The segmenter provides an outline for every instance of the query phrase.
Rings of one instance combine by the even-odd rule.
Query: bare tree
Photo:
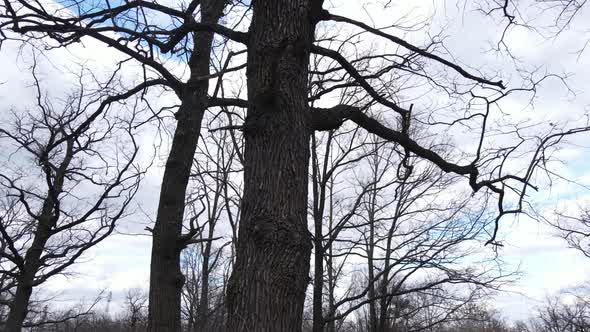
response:
[[[590,36],[588,36],[583,15],[584,11],[588,6],[588,2],[584,0],[533,0],[529,1],[517,0],[483,0],[475,2],[477,5],[476,9],[485,15],[490,16],[504,18],[505,24],[503,33],[498,41],[498,50],[502,47],[509,52],[509,48],[504,41],[513,27],[518,27],[541,33],[547,36],[558,37],[568,30],[575,30],[581,37],[579,46],[572,50],[581,56],[587,48],[590,42]],[[544,18],[543,23],[539,24],[539,17]]]
[[[180,253],[196,233],[181,234],[183,222],[186,190],[204,113],[209,104],[208,94],[210,69],[210,56],[212,49],[213,33],[202,31],[194,34],[192,40],[193,48],[190,52],[189,66],[190,78],[182,88],[182,92],[178,94],[181,99],[181,104],[175,116],[178,121],[168,157],[162,182],[159,206],[153,232],[153,238],[150,289],[150,308],[149,331],[180,331],[180,310],[183,276],[180,270]],[[191,24],[196,24],[193,14],[199,4],[201,8],[201,24],[215,24],[223,14],[223,10],[227,1],[223,0],[207,0],[205,1],[191,1],[187,9],[179,17]],[[178,46],[173,44],[170,49]]]
[[[590,209],[585,208],[580,211],[578,216],[573,216],[559,211],[553,218],[541,217],[545,222],[552,226],[558,231],[558,235],[564,239],[571,248],[575,249],[590,259]]]
[[[499,312],[484,303],[470,303],[464,307],[459,314],[462,317],[455,323],[446,328],[449,331],[464,332],[471,331],[494,332],[510,332],[512,330],[501,316]]]
[[[183,313],[188,325],[187,331],[221,331],[225,322],[224,297],[226,279],[223,275],[227,266],[231,266],[231,255],[228,254],[233,243],[237,216],[232,212],[231,201],[234,197],[233,191],[238,187],[237,178],[241,173],[241,166],[238,159],[239,147],[236,143],[235,131],[223,129],[226,123],[225,118],[212,112],[205,118],[214,129],[202,134],[202,140],[198,147],[189,185],[187,201],[188,219],[186,223],[186,232],[195,234],[182,258],[183,267],[186,283],[183,293]]]
[[[97,308],[101,302],[108,298],[105,290],[101,290],[95,298],[88,302],[83,299],[78,303],[66,309],[58,309],[52,308],[56,303],[49,299],[33,299],[30,301],[27,321],[22,327],[32,332],[59,331],[68,330],[68,326],[80,326],[79,322],[86,321],[97,315]],[[108,328],[107,324],[104,326]]]
[[[56,7],[38,2],[3,0],[0,16],[0,31],[10,27],[17,35],[0,34],[3,41],[19,39],[18,34],[31,36],[24,39],[29,42],[53,40],[58,43],[44,42],[44,48],[66,47],[86,37],[92,38],[120,52],[126,59],[117,65],[124,65],[129,62],[139,63],[143,69],[144,81],[154,77],[153,81],[173,91],[180,100],[175,116],[177,123],[164,172],[156,221],[152,231],[153,235],[149,319],[149,331],[178,331],[180,327],[180,307],[183,278],[180,268],[180,253],[194,234],[182,234],[186,188],[205,110],[217,103],[207,95],[210,79],[220,78],[223,72],[237,70],[241,68],[223,68],[213,75],[210,70],[211,53],[214,47],[214,32],[227,32],[239,41],[243,40],[242,35],[217,24],[228,1],[220,0],[191,1],[186,4],[169,6],[149,1],[137,1],[113,6],[107,1],[91,2],[80,0],[70,0],[59,3]],[[169,64],[170,57],[164,53],[175,53],[174,57],[183,60],[187,64],[188,78],[185,82],[174,74]],[[159,116],[161,111],[153,115]]]
[[[346,295],[331,300],[325,321],[342,323],[351,314],[366,310],[364,330],[373,331],[385,331],[403,326],[408,330],[425,330],[439,326],[454,318],[454,313],[466,304],[484,297],[487,291],[496,289],[505,282],[510,281],[510,274],[495,269],[496,264],[492,258],[481,258],[479,270],[469,266],[469,260],[477,253],[475,249],[489,237],[486,230],[494,225],[485,215],[485,199],[470,200],[468,195],[461,195],[456,183],[457,177],[446,175],[431,165],[425,164],[411,158],[405,159],[403,153],[381,141],[373,140],[371,144],[363,147],[365,157],[358,162],[366,172],[360,172],[355,175],[348,174],[347,178],[356,177],[360,182],[354,191],[362,194],[357,198],[359,203],[348,223],[330,231],[332,244],[330,259],[338,262],[337,273],[328,275],[331,284]],[[346,191],[346,182],[335,191]],[[366,261],[366,268],[358,269],[362,261]],[[327,329],[334,330],[333,322]],[[413,175],[414,168],[421,170]]]
[[[64,273],[82,254],[102,241],[114,231],[116,223],[125,216],[143,173],[135,163],[139,148],[135,141],[133,120],[139,111],[138,104],[118,104],[148,86],[142,84],[122,94],[113,93],[117,86],[116,75],[94,88],[82,86],[61,102],[46,95],[35,73],[36,61],[33,67],[36,91],[36,108],[27,112],[13,112],[13,125],[0,127],[0,138],[9,151],[6,155],[12,162],[6,162],[0,175],[0,187],[4,203],[0,218],[0,236],[2,263],[1,275],[4,282],[1,291],[10,308],[5,327],[5,331],[20,331],[26,319],[32,291],[53,276]]]
[[[128,329],[131,332],[140,331],[144,331],[147,325],[147,314],[147,304],[148,296],[142,289],[138,288],[133,288],[125,291],[125,305],[127,313]]]
[[[312,178],[312,214],[314,226],[313,238],[314,248],[313,311],[313,331],[324,331],[324,286],[325,274],[324,261],[328,259],[326,268],[331,269],[332,263],[327,253],[331,251],[333,240],[337,235],[339,231],[354,214],[360,203],[359,198],[347,208],[335,202],[335,184],[345,172],[366,156],[361,149],[364,143],[363,138],[357,139],[360,131],[356,128],[350,131],[338,132],[331,131],[324,135],[313,135],[311,142]],[[344,216],[334,225],[335,216],[340,214]],[[329,278],[328,290],[334,290],[330,287],[333,279]],[[363,193],[357,195],[362,197]],[[322,137],[325,141],[321,141]],[[328,298],[332,298],[329,294]]]
[[[537,308],[536,313],[536,318],[533,323],[538,331],[545,332],[573,332],[586,331],[590,329],[590,303],[588,293],[588,284],[568,290],[564,290],[557,295],[547,297],[545,303]]]

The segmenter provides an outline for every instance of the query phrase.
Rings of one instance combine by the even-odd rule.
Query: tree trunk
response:
[[[389,281],[389,273],[391,269],[391,249],[392,245],[393,233],[395,226],[397,222],[397,218],[395,218],[392,224],[388,233],[387,244],[385,250],[385,254],[383,266],[383,273],[382,278],[379,284],[379,295],[381,296],[379,300],[380,303],[379,308],[379,331],[386,331],[386,327],[388,326],[388,312],[390,300],[390,297],[386,295],[388,291]]]
[[[65,155],[58,168],[53,179],[52,189],[48,189],[48,193],[43,202],[40,215],[37,220],[37,227],[35,231],[33,241],[25,255],[22,269],[19,271],[19,275],[17,279],[17,286],[14,298],[10,306],[10,311],[7,318],[5,328],[5,332],[20,332],[28,311],[29,302],[35,282],[35,277],[42,265],[42,255],[48,240],[52,235],[52,230],[55,226],[59,217],[60,211],[56,210],[56,205],[63,190],[65,175],[73,156],[73,141],[69,139],[66,143]],[[46,159],[42,158],[41,162],[46,163]],[[47,170],[49,166],[43,166]]]
[[[10,311],[6,321],[5,332],[20,332],[28,311],[28,307],[34,284],[35,276],[41,264],[40,259],[47,241],[50,236],[50,231],[52,222],[51,217],[45,218],[45,222],[41,221],[36,231],[32,245],[25,255],[25,260],[24,267],[17,279],[17,286],[14,298],[10,306]]]
[[[369,235],[367,247],[368,278],[369,284],[368,296],[370,300],[369,305],[369,332],[378,332],[378,325],[376,311],[376,297],[375,282],[376,284],[375,275],[375,263],[374,259],[375,247],[375,237],[376,219],[375,215],[377,208],[376,204],[378,187],[377,185],[379,178],[379,156],[377,152],[377,146],[375,146],[375,150],[371,167],[373,171],[373,186],[368,205],[368,211]]]
[[[375,234],[374,233],[375,226],[374,224],[373,211],[368,212],[370,216],[369,223],[369,240],[367,253],[368,267],[367,265],[368,272],[369,288],[368,292],[368,296],[370,300],[369,305],[369,321],[368,323],[370,332],[377,332],[376,302],[375,298],[376,293],[375,291],[374,256],[373,258],[375,245],[374,238]]]
[[[208,241],[205,245],[205,249],[202,254],[203,258],[201,273],[201,295],[199,305],[197,309],[197,322],[195,326],[195,332],[199,329],[203,331],[207,331],[209,308],[209,299],[208,295],[209,289],[209,284],[210,264],[211,248],[212,242]],[[210,225],[209,238],[213,238],[213,225],[210,220]]]
[[[209,75],[210,56],[213,33],[207,32],[196,32],[193,37],[194,49],[189,62],[191,77],[185,86],[184,93],[181,97],[181,105],[177,114],[177,125],[166,164],[161,189],[156,221],[153,231],[153,240],[151,260],[149,303],[148,331],[157,332],[181,332],[181,295],[184,279],[180,267],[180,255],[184,245],[180,240],[184,213],[186,191],[193,159],[199,137],[202,118],[207,107],[208,80],[198,80],[197,77]],[[201,5],[202,22],[207,23],[216,23],[223,13],[225,0],[202,0]]]
[[[394,215],[388,231],[383,264],[383,272],[379,286],[380,303],[379,308],[379,330],[384,332],[390,330],[397,317],[396,316],[390,317],[389,312],[389,308],[391,305],[392,296],[387,295],[389,286],[389,281],[390,273],[393,267],[392,256],[392,250],[394,234],[397,229],[402,207],[404,203],[405,179],[399,187],[396,206]],[[395,326],[392,327],[397,330]]]
[[[8,315],[5,327],[5,332],[20,332],[25,318],[27,314],[27,309],[30,297],[32,293],[32,284],[25,284],[24,278],[20,277],[18,281],[19,285],[16,291],[10,307],[10,311]]]
[[[327,253],[326,272],[327,270],[328,296],[328,311],[330,315],[336,315],[335,298],[335,294],[336,282],[334,272],[333,251],[332,242],[329,243],[327,248],[324,248]],[[330,179],[329,194],[329,208],[328,229],[332,230],[334,226],[334,194],[333,190],[334,186],[334,180],[333,178]],[[332,319],[326,324],[326,328],[327,332],[336,332],[336,322]]]
[[[322,166],[323,172],[319,174],[320,165],[318,159],[317,151],[318,147],[316,141],[315,136],[312,135],[312,170],[313,204],[314,234],[314,271],[312,316],[312,332],[322,332],[324,327],[323,306],[323,294],[324,272],[323,261],[325,252],[323,242],[323,232],[322,230],[325,205],[325,192],[326,184],[325,180],[326,173],[327,159]],[[329,151],[331,132],[327,144],[325,158],[329,157]]]
[[[303,0],[258,0],[253,2],[253,15],[248,44],[248,93],[249,105],[244,130],[245,141],[244,164],[244,194],[242,202],[242,215],[238,239],[236,261],[228,289],[228,331],[301,331],[306,288],[309,281],[309,263],[311,251],[311,241],[307,226],[307,206],[310,124],[310,116],[307,98],[308,62],[314,31],[316,6],[321,6],[321,1]]]
[[[328,303],[328,309],[330,313],[334,314],[336,313],[335,298],[335,285],[333,273],[333,269],[332,252],[331,247],[329,251],[329,256],[327,264],[328,276],[328,286],[329,290],[328,295],[329,296]],[[332,319],[326,324],[326,328],[327,332],[336,332],[336,321]]]
[[[318,224],[316,219],[316,223],[315,228],[316,230],[314,244],[314,279],[313,302],[313,332],[322,332],[324,327],[323,306],[323,281],[324,277],[323,270],[323,265],[324,253],[323,242],[321,236],[321,220],[319,227],[320,229],[318,234]]]

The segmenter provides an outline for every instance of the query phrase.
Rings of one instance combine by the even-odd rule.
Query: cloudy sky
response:
[[[517,27],[510,30],[506,38],[506,43],[516,60],[491,51],[502,32],[501,21],[483,17],[461,3],[457,5],[450,1],[428,0],[422,1],[407,1],[411,5],[397,5],[384,12],[376,6],[356,7],[348,1],[332,1],[332,12],[358,19],[375,26],[390,25],[392,18],[407,12],[409,20],[435,16],[430,32],[437,32],[445,26],[445,44],[457,61],[475,68],[484,68],[488,71],[517,76],[515,68],[540,68],[549,72],[568,75],[567,83],[575,95],[558,82],[551,82],[540,89],[534,108],[521,109],[519,99],[508,100],[505,107],[518,109],[521,117],[553,121],[566,122],[582,118],[590,104],[590,51],[576,53],[590,36],[583,21],[590,22],[590,13],[583,11],[575,22],[577,28],[568,30],[556,38],[549,38],[549,28],[536,31]],[[163,160],[158,158],[145,179],[137,198],[136,214],[121,224],[120,232],[134,235],[117,234],[109,238],[81,259],[81,263],[71,270],[76,273],[70,277],[57,277],[51,280],[47,287],[66,303],[72,303],[84,296],[89,302],[101,289],[107,288],[113,292],[113,301],[120,304],[123,290],[136,287],[147,289],[151,240],[143,229],[154,217],[162,171]],[[564,241],[556,237],[550,227],[524,216],[513,219],[505,219],[501,225],[505,247],[498,249],[505,261],[513,267],[519,266],[524,275],[517,283],[509,287],[509,292],[498,295],[496,306],[512,319],[524,318],[547,295],[564,288],[575,286],[585,281],[590,273],[590,261],[577,252],[566,247]],[[58,95],[71,88],[74,82],[63,72],[82,59],[88,67],[99,72],[119,57],[116,53],[95,42],[89,41],[68,51],[60,50],[49,53],[41,66],[42,79],[51,94]],[[30,49],[21,50],[15,43],[6,43],[0,52],[0,103],[3,113],[10,108],[23,109],[32,106],[34,92],[31,88],[32,78],[28,72]],[[531,197],[549,219],[555,209],[573,211],[590,199],[589,192],[582,186],[569,183],[559,183]],[[566,162],[560,169],[560,173],[583,184],[590,185],[590,160],[585,137],[564,149],[559,157]],[[545,15],[530,15],[529,19],[538,26],[548,27],[551,23]],[[420,36],[411,35],[406,38],[419,40]],[[151,144],[149,137],[144,139],[147,147]]]

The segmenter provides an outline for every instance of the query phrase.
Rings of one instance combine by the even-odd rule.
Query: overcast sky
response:
[[[59,298],[68,303],[86,297],[89,301],[100,289],[107,288],[112,291],[115,305],[120,302],[123,289],[138,287],[148,289],[151,238],[142,229],[154,218],[162,172],[163,160],[158,159],[144,180],[137,198],[143,212],[126,221],[121,223],[121,232],[137,232],[144,235],[131,236],[118,234],[110,237],[82,258],[72,270],[76,274],[69,278],[57,277],[49,281],[47,289],[60,294]],[[525,318],[544,297],[563,288],[575,286],[585,281],[590,273],[590,260],[573,250],[566,248],[564,241],[555,237],[550,228],[523,215],[516,219],[504,220],[501,229],[505,247],[498,249],[501,256],[513,267],[519,266],[524,276],[508,290],[513,292],[500,294],[495,305],[510,319]],[[549,84],[540,90],[534,109],[523,110],[521,116],[551,121],[580,118],[588,109],[590,102],[590,88],[587,81],[590,76],[590,51],[580,54],[572,52],[583,45],[586,27],[581,26],[577,31],[567,31],[558,38],[549,40],[532,31],[518,28],[511,30],[506,39],[508,47],[519,60],[518,65],[530,68],[538,66],[555,73],[569,73],[568,84],[576,93],[575,97],[557,82]],[[478,68],[486,68],[486,72],[513,73],[515,63],[488,50],[502,32],[499,23],[446,1],[406,1],[414,7],[404,6],[392,7],[387,12],[373,7],[360,8],[344,0],[340,3],[333,1],[333,12],[358,19],[376,26],[389,25],[391,19],[400,13],[409,13],[414,17],[436,16],[431,32],[437,31],[442,25],[446,26],[446,45],[459,62]],[[27,68],[28,50],[20,55],[18,45],[7,43],[0,52],[0,103],[3,113],[2,120],[9,108],[24,109],[31,106],[34,91],[30,88],[32,80]],[[74,50],[52,52],[43,63],[41,70],[46,88],[56,95],[69,89],[73,83],[68,76],[59,73],[81,59],[97,71],[116,60],[117,53],[95,42],[87,42]],[[560,183],[552,188],[532,197],[549,216],[555,208],[573,209],[587,201],[590,197],[585,188],[572,184]],[[590,185],[590,153],[581,140],[578,147],[571,146],[563,151],[561,157],[567,164],[560,171],[581,183]],[[587,11],[576,22],[590,21]],[[513,100],[514,107],[518,109],[518,100]],[[549,21],[534,22],[549,25]],[[407,36],[411,39],[421,39],[416,36]],[[512,106],[508,100],[506,107]]]

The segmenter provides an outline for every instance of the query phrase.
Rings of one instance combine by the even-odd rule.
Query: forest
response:
[[[590,6],[583,0],[4,0],[0,1],[0,331],[64,331],[191,332],[202,331],[405,332],[590,332],[590,91],[586,91],[590,72]]]

